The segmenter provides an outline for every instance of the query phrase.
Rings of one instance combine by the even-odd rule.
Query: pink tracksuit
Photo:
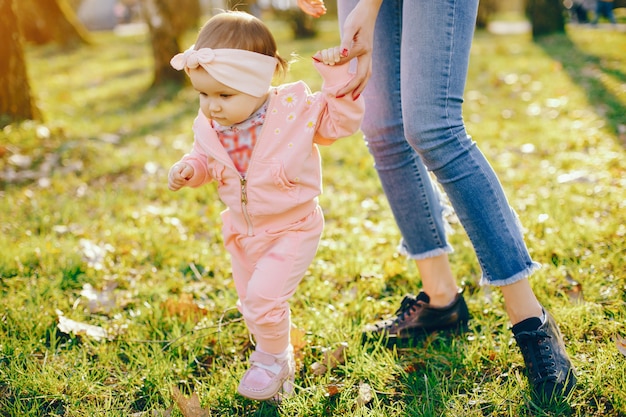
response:
[[[282,353],[289,345],[290,317],[289,301],[315,255],[323,228],[323,215],[317,200],[322,188],[320,153],[316,144],[328,145],[339,138],[351,135],[359,129],[364,109],[362,98],[355,100],[349,95],[337,99],[334,94],[353,77],[348,70],[349,65],[331,66],[314,63],[324,80],[322,92],[312,93],[306,84],[302,81],[271,88],[268,108],[263,128],[253,151],[245,178],[240,174],[218,138],[208,119],[200,111],[193,124],[195,138],[192,151],[181,159],[194,167],[194,175],[187,184],[195,188],[211,181],[217,181],[219,197],[229,207],[222,213],[224,242],[231,256],[233,276],[239,298],[239,308],[251,333],[255,336],[258,348],[268,353]]]

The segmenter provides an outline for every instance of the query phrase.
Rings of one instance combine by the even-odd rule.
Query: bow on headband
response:
[[[177,70],[187,70],[202,67],[216,80],[227,86],[255,97],[260,97],[267,92],[276,68],[277,61],[274,57],[241,49],[219,49],[203,48],[196,50],[191,48],[174,56],[169,63]]]

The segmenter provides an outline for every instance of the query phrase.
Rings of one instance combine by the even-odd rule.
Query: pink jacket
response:
[[[319,151],[316,144],[327,145],[342,137],[346,137],[358,131],[364,113],[364,105],[361,97],[354,101],[350,95],[337,99],[334,94],[352,78],[348,64],[332,66],[314,63],[324,81],[321,92],[312,93],[307,85],[302,81],[271,88],[268,108],[265,122],[252,154],[245,179],[240,175],[218,138],[208,119],[200,111],[193,124],[194,143],[191,151],[181,159],[194,167],[194,175],[186,185],[197,187],[216,180],[220,199],[227,205],[231,227],[243,234],[253,236],[257,228],[265,229],[279,225],[288,225],[303,218],[314,210],[318,204],[317,199],[322,189],[321,163]]]

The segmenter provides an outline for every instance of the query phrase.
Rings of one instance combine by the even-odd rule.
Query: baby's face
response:
[[[194,89],[199,92],[200,108],[205,116],[223,126],[230,126],[241,122],[245,120],[249,117],[265,102],[267,95],[260,97],[255,97],[234,89],[223,84],[218,81],[202,68],[200,67],[189,70],[189,76]]]

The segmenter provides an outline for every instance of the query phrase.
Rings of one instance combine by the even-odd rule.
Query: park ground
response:
[[[252,344],[235,307],[236,296],[221,239],[219,212],[223,209],[213,187],[171,193],[166,186],[167,169],[192,145],[190,126],[197,109],[197,97],[190,87],[150,90],[151,56],[146,35],[96,34],[94,45],[63,51],[51,46],[29,48],[27,57],[33,88],[46,121],[7,126],[0,135],[0,416],[349,416],[626,416],[626,295],[626,32],[603,27],[569,26],[567,35],[554,35],[533,43],[528,33],[476,33],[466,94],[465,117],[469,131],[493,165],[523,225],[531,255],[543,266],[530,280],[541,302],[558,318],[580,382],[570,399],[542,411],[530,400],[521,354],[513,342],[499,292],[479,286],[480,270],[467,238],[454,216],[450,215],[453,271],[463,285],[473,319],[466,334],[432,334],[410,349],[388,349],[377,344],[361,344],[360,329],[365,323],[393,313],[404,293],[417,290],[420,280],[413,264],[397,253],[399,235],[360,133],[322,150],[325,174],[322,204],[328,221],[318,255],[293,300],[293,339],[298,357],[297,394],[278,406],[246,400],[235,393]],[[304,78],[316,90],[320,81],[307,59],[315,50],[338,42],[335,26],[328,20],[314,40],[292,41],[284,24],[273,23],[283,54],[299,53],[287,80]]]

